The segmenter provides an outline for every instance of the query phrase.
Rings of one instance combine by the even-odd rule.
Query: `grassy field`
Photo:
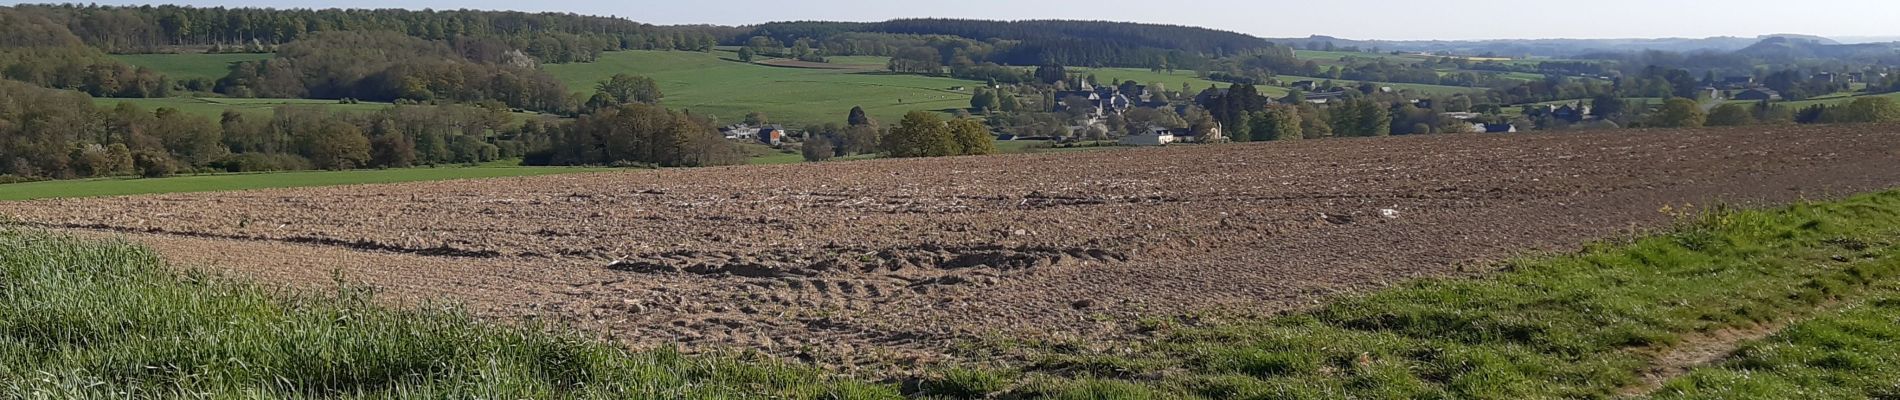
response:
[[[102,107],[113,107],[123,102],[136,105],[148,111],[163,107],[173,108],[189,114],[199,115],[216,120],[227,110],[233,110],[251,115],[269,116],[274,108],[287,105],[318,106],[326,109],[363,112],[379,111],[394,106],[390,103],[362,102],[355,104],[340,104],[335,100],[293,99],[220,98],[171,97],[167,98],[94,98],[94,103]]]
[[[1111,84],[1117,80],[1132,80],[1145,84],[1161,83],[1170,90],[1180,91],[1184,83],[1193,85],[1190,91],[1197,93],[1211,86],[1228,87],[1229,83],[1213,81],[1200,78],[1197,72],[1184,70],[1156,72],[1141,68],[1071,68],[1069,71],[1096,75],[1098,81],[1104,84]],[[1257,89],[1263,94],[1273,97],[1284,97],[1288,92],[1287,88],[1274,86],[1256,85]]]
[[[884,56],[835,56],[831,57],[827,57],[827,61],[832,64],[874,66],[879,69],[886,68],[890,61],[890,57]]]
[[[1412,63],[1424,61],[1426,57],[1407,55],[1396,55],[1384,53],[1303,50],[1295,50],[1295,58],[1313,61],[1324,67],[1329,66],[1342,65],[1341,59],[1349,57],[1363,59],[1384,59],[1395,62]]]
[[[150,54],[112,55],[113,58],[131,65],[153,69],[175,80],[193,79],[198,78],[216,80],[228,75],[231,64],[242,62],[269,59],[273,55],[266,53],[245,53],[243,54]]]
[[[1383,86],[1389,86],[1397,90],[1404,90],[1427,95],[1448,95],[1462,93],[1473,94],[1486,92],[1489,88],[1418,84],[1402,83],[1376,82],[1374,83]],[[1282,75],[1277,78],[1286,82],[1310,80],[1322,83],[1328,79],[1323,78]],[[1335,84],[1346,86],[1356,83],[1356,81],[1340,79],[1342,80],[1334,80]]]
[[[253,189],[386,183],[561,174],[613,170],[605,168],[531,167],[508,166],[505,161],[477,167],[425,167],[381,170],[311,171],[183,176],[153,179],[113,178],[47,181],[0,185],[0,201],[168,193],[244,190]]]
[[[873,117],[886,122],[896,122],[904,113],[915,110],[946,110],[968,107],[971,92],[948,90],[956,86],[975,87],[978,82],[947,78],[831,70],[771,67],[734,61],[728,52],[620,51],[605,53],[594,63],[546,65],[546,69],[575,91],[591,91],[596,83],[620,72],[652,77],[658,81],[665,96],[663,104],[671,108],[690,110],[697,114],[712,114],[724,122],[737,122],[748,112],[764,112],[773,122],[795,126],[830,122],[842,123],[852,106],[862,106]]]
[[[1865,97],[1884,97],[1900,101],[1900,92],[1893,93],[1873,94],[1865,94],[1845,96],[1838,96],[1807,100],[1779,103],[1792,108],[1797,109],[1819,104],[1834,105],[1844,104]]]

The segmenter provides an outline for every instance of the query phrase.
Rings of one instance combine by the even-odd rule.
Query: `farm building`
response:
[[[1782,99],[1782,96],[1775,90],[1763,88],[1756,88],[1740,92],[1734,95],[1733,100],[1742,100],[1759,101],[1763,100],[1770,101],[1777,101]]]
[[[1306,102],[1314,104],[1327,104],[1334,101],[1343,100],[1347,95],[1345,91],[1334,91],[1332,92],[1314,93],[1306,95],[1304,98]]]
[[[1484,129],[1481,131],[1487,133],[1514,133],[1519,131],[1514,124],[1506,123],[1488,123],[1486,124],[1482,124]]]
[[[1587,117],[1591,111],[1590,106],[1580,104],[1566,104],[1551,111],[1551,115],[1555,118],[1575,123],[1580,121]]]
[[[779,125],[769,125],[758,129],[757,136],[757,140],[764,144],[776,146],[782,143],[786,131]]]
[[[725,138],[735,140],[753,140],[757,138],[760,128],[750,126],[745,124],[733,124],[720,129]]]
[[[1204,134],[1197,134],[1190,128],[1169,129],[1169,133],[1173,134],[1175,143],[1222,143],[1227,141],[1218,123]]]
[[[1171,130],[1164,128],[1151,128],[1143,132],[1129,135],[1120,138],[1119,144],[1133,146],[1161,146],[1175,142],[1176,138]]]

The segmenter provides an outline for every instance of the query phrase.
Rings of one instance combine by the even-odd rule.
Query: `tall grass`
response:
[[[625,399],[733,398],[850,399],[898,397],[894,387],[831,378],[818,371],[759,360],[690,356],[669,350],[635,352],[546,329],[505,327],[481,323],[451,309],[393,310],[372,305],[366,290],[342,289],[331,295],[284,298],[249,285],[200,274],[172,274],[148,251],[127,244],[90,242],[15,230],[0,230],[0,398],[138,398],[163,397],[262,398],[602,398]]]
[[[1220,321],[1214,318],[1156,322],[1152,338],[1127,347],[1067,342],[1017,343],[1016,354],[1032,361],[1018,380],[1000,384],[948,374],[939,387],[977,381],[1013,396],[1075,398],[1131,397],[1274,398],[1441,398],[1446,399],[1605,398],[1636,382],[1651,360],[1645,349],[1667,348],[1702,332],[1743,327],[1809,314],[1829,302],[1853,298],[1900,273],[1900,252],[1890,240],[1900,228],[1900,192],[1887,192],[1840,201],[1761,211],[1718,210],[1687,217],[1672,233],[1592,246],[1576,254],[1515,261],[1508,270],[1483,279],[1428,280],[1328,304],[1311,311],[1265,320]]]

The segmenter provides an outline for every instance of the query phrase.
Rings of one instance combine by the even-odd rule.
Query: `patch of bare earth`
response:
[[[1686,374],[1695,368],[1723,360],[1733,354],[1743,343],[1768,337],[1778,332],[1788,324],[1779,322],[1748,327],[1722,329],[1700,333],[1686,337],[1680,342],[1670,346],[1642,349],[1637,351],[1649,357],[1650,366],[1642,372],[1640,381],[1617,391],[1622,396],[1640,396],[1653,392],[1669,381]]]
[[[334,270],[403,301],[454,301],[487,316],[556,319],[640,346],[677,345],[696,350],[739,346],[839,366],[923,363],[943,358],[955,341],[992,334],[1034,338],[1117,339],[1138,319],[1207,311],[1267,315],[1416,278],[1481,274],[1469,265],[1526,251],[1569,249],[1584,241],[1660,225],[1663,204],[1774,203],[1883,189],[1900,185],[1900,130],[1889,125],[1490,136],[1480,135],[1332,140],[1071,153],[645,171],[482,180],[0,203],[0,214],[46,227],[127,237],[150,245],[177,262],[221,268],[291,287],[330,286]]]

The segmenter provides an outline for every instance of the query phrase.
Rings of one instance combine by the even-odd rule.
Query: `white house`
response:
[[[736,140],[753,140],[757,139],[761,129],[756,127],[752,127],[745,124],[736,124],[725,127],[721,130],[725,138]]]
[[[1132,134],[1123,137],[1119,140],[1119,144],[1131,146],[1162,146],[1174,142],[1176,138],[1170,131],[1164,128],[1151,128],[1145,132]]]

